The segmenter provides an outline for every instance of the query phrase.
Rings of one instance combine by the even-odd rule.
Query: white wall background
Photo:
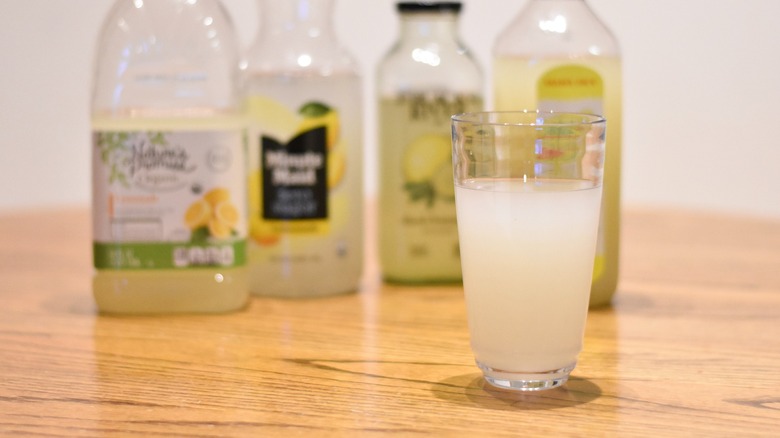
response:
[[[780,0],[590,0],[591,5],[619,38],[624,54],[624,206],[668,206],[780,218],[780,92]],[[88,205],[90,193],[89,128],[88,110],[93,50],[99,27],[112,2],[105,0],[0,0],[0,211],[66,205]],[[367,194],[376,192],[375,136],[374,111],[372,100],[374,66],[396,36],[397,27],[392,0],[337,0],[336,27],[343,42],[362,64],[365,85]],[[495,36],[528,0],[466,0],[460,32],[490,77],[490,51]],[[223,0],[234,20],[244,47],[249,45],[255,34],[258,14],[254,0]]]

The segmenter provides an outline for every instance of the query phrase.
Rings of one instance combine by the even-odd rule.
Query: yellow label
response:
[[[604,115],[604,87],[602,77],[595,71],[585,66],[569,64],[553,68],[541,75],[537,83],[537,98],[540,109],[548,110],[577,112]],[[603,256],[605,248],[603,222],[600,226],[597,247],[597,256],[595,260],[593,273],[594,279],[598,279],[603,274],[605,261]],[[553,147],[548,151],[552,154],[563,154],[564,148]],[[605,205],[603,201],[602,206],[602,216]]]
[[[543,110],[570,111],[603,115],[604,82],[599,74],[589,68],[578,65],[565,65],[549,70],[540,77],[536,88],[538,95],[539,108]]]
[[[538,95],[539,101],[552,100],[577,100],[602,99],[604,90],[602,79],[598,73],[586,67],[578,65],[565,65],[550,70],[540,77],[537,86]]]
[[[338,111],[320,102],[308,102],[295,111],[274,100],[261,97],[253,97],[248,100],[247,107],[256,124],[250,133],[249,147],[256,160],[252,165],[249,184],[250,224],[250,235],[261,245],[268,246],[276,243],[281,234],[326,235],[330,233],[331,203],[331,190],[339,186],[344,176],[346,156],[340,134],[340,119]]]

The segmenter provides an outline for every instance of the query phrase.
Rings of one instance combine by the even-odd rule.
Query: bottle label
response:
[[[184,269],[214,267],[232,267],[244,265],[246,261],[245,179],[243,137],[241,130],[180,131],[99,130],[93,133],[93,196],[94,266],[99,269]]]
[[[307,235],[328,235],[331,230],[332,191],[340,186],[345,175],[346,147],[341,137],[340,115],[337,110],[321,102],[309,102],[303,105],[295,112],[288,110],[282,103],[264,97],[256,96],[248,100],[249,110],[257,124],[251,134],[252,155],[260,158],[251,172],[249,184],[250,222],[250,234],[256,243],[262,246],[275,246],[282,234]]]
[[[537,83],[537,100],[540,110],[584,113],[600,115],[604,116],[604,86],[602,77],[595,71],[583,65],[563,65],[549,70],[540,77]],[[597,252],[594,264],[594,278],[599,278],[603,272],[605,260],[605,239],[604,224],[603,219],[600,224],[597,245]],[[565,150],[549,150],[549,154],[565,156]],[[601,213],[603,218],[606,202],[606,197],[602,200]],[[561,163],[552,163],[557,166]]]
[[[478,96],[462,95],[437,95],[420,93],[403,95],[394,99],[384,99],[380,106],[381,130],[381,243],[382,262],[385,274],[400,278],[413,272],[428,278],[459,278],[461,273],[455,208],[451,151],[450,116],[455,114],[482,109],[482,100]]]
[[[604,96],[603,81],[600,75],[592,69],[579,65],[564,65],[548,71],[539,78],[537,85],[537,101],[541,110],[548,111],[553,110],[558,111],[583,113],[603,115],[603,102]]]

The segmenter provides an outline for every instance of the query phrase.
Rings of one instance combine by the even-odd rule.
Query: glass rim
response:
[[[512,126],[537,127],[546,126],[550,127],[563,126],[577,126],[602,124],[607,122],[606,118],[601,115],[589,113],[548,110],[526,110],[494,111],[488,111],[468,112],[452,115],[451,120],[455,123],[465,123],[477,125],[496,126]],[[531,114],[549,116],[570,116],[582,118],[577,122],[530,123],[517,120],[513,121],[510,119],[492,120],[492,116],[526,116]]]

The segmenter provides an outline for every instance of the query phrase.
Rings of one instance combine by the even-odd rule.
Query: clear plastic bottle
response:
[[[396,5],[401,21],[400,38],[378,66],[379,130],[380,134],[379,157],[380,161],[379,244],[381,269],[385,280],[399,282],[448,282],[461,280],[461,272],[452,175],[450,119],[452,114],[483,110],[483,74],[469,51],[459,40],[457,29],[461,2],[401,2]]]
[[[311,297],[356,291],[359,285],[363,261],[363,188],[361,82],[355,61],[337,40],[332,23],[334,0],[258,0],[261,24],[257,40],[247,53],[246,80],[247,104],[251,121],[249,132],[250,175],[249,180],[250,214],[250,289],[253,294],[289,297]]]
[[[97,45],[92,99],[93,161],[94,296],[101,312],[118,313],[226,312],[244,307],[249,297],[246,267],[246,182],[242,116],[240,110],[238,47],[232,26],[218,0],[117,0],[105,21]]]
[[[528,108],[595,113],[605,116],[608,121],[607,146],[601,222],[598,248],[595,262],[590,307],[596,307],[609,304],[617,286],[620,230],[620,175],[622,124],[622,99],[621,60],[619,47],[615,38],[589,7],[585,0],[530,0],[515,20],[498,36],[494,49],[494,97],[496,110],[511,110]]]

